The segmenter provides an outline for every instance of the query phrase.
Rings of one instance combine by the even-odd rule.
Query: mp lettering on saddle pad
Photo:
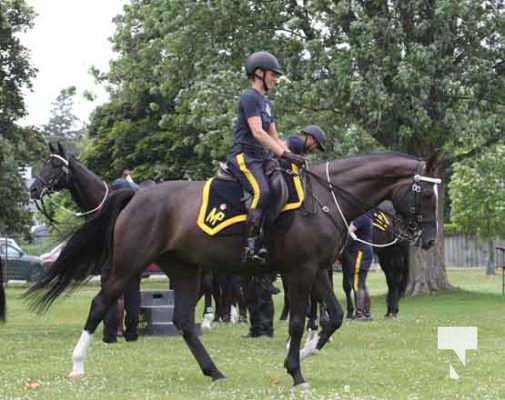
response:
[[[466,350],[477,350],[477,340],[478,336],[477,331],[477,327],[438,327],[438,350],[454,350],[461,362],[466,366]],[[451,379],[459,379],[459,376],[451,364],[450,363],[449,375]]]

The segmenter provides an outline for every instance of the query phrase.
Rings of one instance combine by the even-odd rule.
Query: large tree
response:
[[[32,11],[23,0],[5,0],[0,3],[0,183],[0,231],[11,234],[16,233],[26,232],[31,223],[31,216],[27,208],[28,196],[25,184],[20,172],[21,168],[27,166],[30,160],[34,158],[40,149],[40,134],[35,128],[20,128],[15,122],[26,114],[22,93],[23,88],[31,88],[31,80],[35,72],[29,61],[29,55],[27,50],[20,42],[18,34],[30,28],[33,15]]]
[[[343,1],[318,0],[265,2],[134,0],[117,19],[117,30],[112,40],[118,55],[109,73],[98,77],[109,84],[112,97],[110,102],[96,111],[91,123],[91,140],[87,155],[92,167],[97,167],[103,175],[112,170],[115,174],[126,164],[135,167],[137,177],[202,178],[214,172],[212,161],[222,159],[228,151],[232,139],[236,96],[247,84],[242,67],[246,56],[256,49],[267,49],[277,55],[287,76],[273,94],[279,129],[287,133],[308,123],[318,123],[330,134],[330,151],[323,156],[328,158],[373,148],[400,150],[423,158],[433,149],[445,149],[450,155],[465,154],[499,140],[503,130],[504,63],[502,33],[505,27],[502,1],[475,2],[468,0],[423,1],[415,0]],[[434,253],[417,252],[409,292],[429,291],[447,286],[441,236]]]
[[[61,90],[54,102],[50,111],[50,116],[47,124],[43,126],[43,132],[44,140],[48,143],[54,143],[59,142],[64,145],[68,151],[75,152],[76,148],[76,144],[83,132],[82,124],[74,113],[74,98],[76,94],[76,89],[74,85]]]

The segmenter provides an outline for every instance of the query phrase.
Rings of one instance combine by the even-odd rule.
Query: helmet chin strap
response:
[[[305,152],[308,153],[308,149],[307,145],[308,141],[308,136],[307,134],[303,134],[305,135],[304,146]]]
[[[264,91],[265,91],[267,94],[269,89],[268,87],[265,80],[266,72],[265,70],[261,70],[264,72],[263,75],[264,76],[261,76],[255,73],[254,76],[258,78],[262,81]]]

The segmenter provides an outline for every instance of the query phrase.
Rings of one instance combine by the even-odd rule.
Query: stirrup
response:
[[[246,263],[250,262],[257,263],[263,265],[267,263],[267,260],[268,252],[266,248],[262,247],[256,251],[257,250],[253,247],[246,246],[243,251],[242,258],[242,262]]]
[[[257,254],[254,250],[255,249],[250,249],[249,247],[245,247],[243,251],[242,258],[242,262],[246,263],[251,262],[257,263],[263,265],[267,264],[267,260],[266,258],[268,254],[267,250],[265,249],[260,249]]]
[[[246,245],[244,248],[242,255],[242,262],[246,263],[251,262],[262,264],[266,264],[266,260],[268,253],[267,249],[263,246],[261,238],[258,234],[257,236],[248,237],[246,240]]]

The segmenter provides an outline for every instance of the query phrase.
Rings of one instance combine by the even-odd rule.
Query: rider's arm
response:
[[[278,156],[280,157],[287,148],[283,142],[279,139],[274,123],[270,124],[269,132],[265,131],[262,127],[261,119],[260,116],[252,116],[246,119],[253,135],[266,149],[270,150]]]

